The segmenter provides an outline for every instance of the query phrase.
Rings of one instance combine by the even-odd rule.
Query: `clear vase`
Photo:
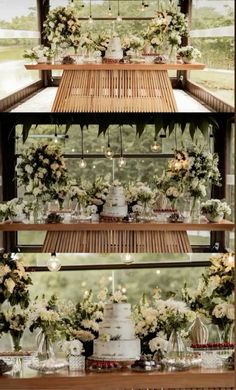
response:
[[[55,357],[55,355],[52,342],[48,336],[44,332],[40,331],[36,338],[37,346],[37,357],[40,361],[43,360],[47,360]]]
[[[23,334],[23,332],[10,331],[11,338],[13,350],[16,352],[20,351],[22,349],[21,345],[21,341]]]
[[[183,357],[186,352],[186,349],[183,341],[179,331],[175,329],[172,332],[168,341],[167,350],[167,357],[175,359],[175,358],[179,358]]]
[[[169,54],[169,63],[175,64],[177,61],[177,49],[175,45],[171,46]]]
[[[196,223],[200,222],[201,209],[200,202],[200,198],[198,197],[193,197],[192,201],[191,210],[191,221]]]
[[[219,326],[218,324],[217,329],[219,341],[221,343],[231,343],[234,341],[233,332],[233,323],[228,323],[223,326]]]
[[[191,340],[192,344],[206,344],[208,341],[209,332],[207,327],[202,321],[198,315],[195,320],[191,326],[190,327],[188,332]]]

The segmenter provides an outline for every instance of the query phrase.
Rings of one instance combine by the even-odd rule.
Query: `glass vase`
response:
[[[11,338],[13,350],[16,352],[20,351],[22,349],[21,345],[21,341],[23,334],[23,332],[11,331],[10,332]]]
[[[219,326],[218,324],[217,328],[218,336],[220,344],[221,343],[232,343],[233,341],[233,323],[228,323],[223,326]]]
[[[208,341],[209,332],[207,327],[202,321],[198,315],[195,320],[190,327],[188,332],[191,340],[192,344],[206,344]]]
[[[175,359],[176,358],[181,358],[186,353],[186,349],[183,341],[179,331],[175,329],[172,332],[168,341],[167,350],[167,357]]]
[[[170,49],[169,56],[169,63],[175,64],[177,60],[176,61],[177,55],[177,50],[176,45],[172,45]]]
[[[40,331],[36,338],[37,346],[37,357],[40,361],[45,360],[47,360],[55,357],[52,341],[50,339],[44,332]]]
[[[198,197],[194,197],[192,198],[191,213],[191,221],[196,223],[200,222],[201,209],[200,202],[200,198]]]

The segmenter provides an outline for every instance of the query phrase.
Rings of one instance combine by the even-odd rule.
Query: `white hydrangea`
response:
[[[7,278],[6,280],[5,278],[4,284],[8,291],[11,293],[13,292],[15,285],[15,283],[13,279],[11,278]]]

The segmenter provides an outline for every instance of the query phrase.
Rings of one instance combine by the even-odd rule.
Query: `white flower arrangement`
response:
[[[121,43],[122,49],[127,50],[133,49],[134,50],[140,50],[143,48],[144,44],[144,40],[141,38],[137,36],[133,35],[129,35],[122,38]]]
[[[14,307],[0,313],[0,338],[2,333],[8,333],[11,335],[14,347],[14,350],[17,351],[21,350],[21,344],[20,346],[21,339],[25,330],[27,326],[28,316],[28,311],[26,310],[20,310],[15,307],[17,306],[14,306]]]
[[[12,306],[19,304],[23,309],[28,307],[30,301],[29,296],[29,285],[33,283],[28,273],[26,273],[24,266],[20,259],[15,258],[11,253],[0,253],[0,305],[7,300],[10,304]]]
[[[54,199],[61,199],[60,191],[64,191],[64,196],[67,192],[67,188],[68,174],[65,164],[65,161],[60,148],[59,145],[43,143],[45,144],[33,145],[23,151],[16,168],[18,180],[25,188],[26,193],[43,200]]]
[[[50,10],[45,21],[43,26],[44,28],[43,33],[52,48],[55,48],[61,45],[67,45],[72,47],[76,50],[79,46],[81,33],[80,30],[80,23],[79,19],[77,15],[76,8],[72,7],[66,7],[60,6]]]
[[[45,62],[50,60],[53,57],[54,51],[51,47],[47,46],[39,45],[37,46],[36,46],[31,49],[26,49],[23,54],[23,58],[33,60],[38,60],[40,59]]]
[[[195,47],[188,45],[190,46],[185,46],[178,49],[178,53],[181,57],[186,58],[189,60],[196,60],[197,58],[201,58],[201,53],[197,48],[193,48]]]
[[[225,202],[218,199],[211,199],[201,204],[201,210],[202,214],[207,215],[208,213],[211,217],[215,218],[219,216],[222,216],[222,219],[225,214],[228,215],[232,214],[231,213],[231,209],[229,205]]]
[[[88,51],[95,51],[97,49],[96,36],[94,35],[90,32],[85,32],[87,33],[83,33],[81,36],[80,46]]]
[[[120,303],[124,302],[123,303],[127,302],[127,298],[126,295],[125,295],[119,290],[116,291],[112,294],[110,298],[110,302],[115,303]]]

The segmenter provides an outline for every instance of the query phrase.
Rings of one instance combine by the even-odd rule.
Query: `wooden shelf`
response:
[[[149,222],[145,223],[135,222],[130,223],[120,222],[98,222],[64,223],[38,224],[30,223],[16,223],[6,222],[0,223],[0,231],[12,232],[15,231],[60,231],[64,232],[71,231],[111,231],[109,230],[118,231],[234,231],[234,223],[228,220],[224,220],[219,223],[206,222],[194,223],[180,223],[158,222]]]
[[[190,253],[192,251],[187,232],[192,230],[197,231],[218,231],[233,230],[234,226],[232,222],[224,220],[220,223],[209,223],[205,222],[201,223],[162,223],[158,222],[154,223],[131,223],[117,222],[110,223],[106,222],[90,223],[75,223],[44,224],[4,223],[0,225],[0,230],[8,232],[19,231],[47,231],[43,246],[42,252],[75,253]]]
[[[91,64],[33,64],[25,64],[25,68],[28,70],[87,70],[151,70],[149,71],[158,70],[201,70],[205,68],[205,65],[200,63],[188,64],[105,64],[93,63]]]
[[[5,375],[0,378],[0,388],[4,390],[40,390],[44,389],[59,390],[116,390],[130,389],[134,390],[139,389],[156,389],[189,389],[193,390],[198,389],[218,389],[225,390],[234,389],[234,383],[235,371],[226,371],[221,369],[215,370],[194,369],[186,372],[165,372],[137,373],[126,370],[110,373],[69,373],[66,371],[57,374],[49,375],[42,375],[29,372],[24,378],[16,378]]]

